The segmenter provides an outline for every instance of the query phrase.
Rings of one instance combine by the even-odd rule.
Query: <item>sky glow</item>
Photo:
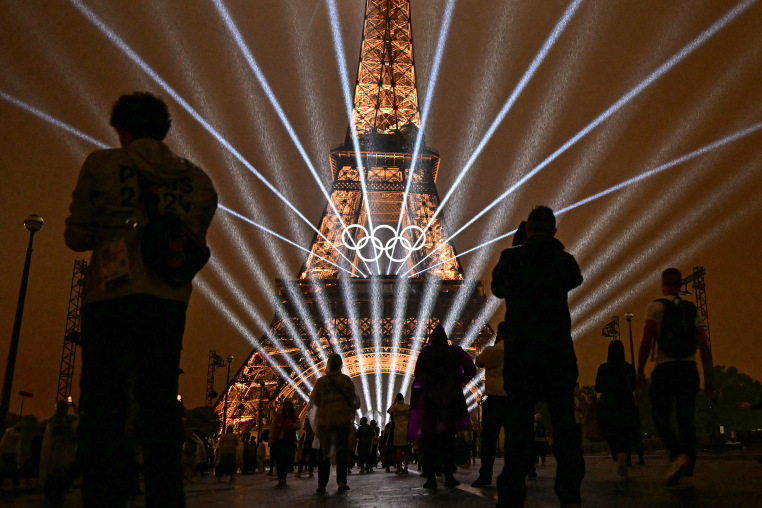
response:
[[[288,277],[290,271],[286,249],[273,249],[267,241],[264,249],[278,269],[276,275],[284,279],[284,291],[296,311],[293,316],[282,303],[276,285],[263,266],[254,267],[259,253],[252,252],[251,243],[247,243],[246,233],[255,231],[246,229],[244,222],[310,256],[311,250],[261,224],[280,224],[286,231],[291,225],[291,236],[300,238],[304,223],[327,241],[313,224],[284,195],[290,189],[282,185],[285,180],[275,179],[278,185],[273,185],[249,163],[220,132],[229,132],[221,127],[219,132],[211,124],[218,125],[210,114],[205,118],[186,101],[125,42],[129,37],[122,39],[81,0],[70,0],[71,4],[155,83],[212,136],[233,157],[224,156],[232,163],[234,158],[249,170],[239,173],[256,184],[248,175],[249,171],[298,216],[278,217],[279,210],[263,221],[256,210],[245,213],[235,212],[233,203],[245,202],[245,199],[227,199],[219,207],[225,224],[221,229],[231,245],[225,244],[224,254],[214,260],[196,281],[201,293],[236,331],[248,342],[289,385],[300,398],[307,400],[306,391],[312,388],[311,375],[321,375],[318,370],[331,352],[342,354],[342,346],[335,332],[336,326],[322,327],[313,323],[310,312],[301,292],[309,282],[313,290],[311,294],[323,322],[334,323],[337,318],[327,300],[326,291],[320,291],[321,282],[313,279],[297,281]],[[582,16],[581,0],[574,0],[567,8],[504,104],[504,95],[496,98],[495,108],[484,108],[477,113],[486,115],[482,128],[492,120],[482,137],[478,138],[483,128],[476,130],[474,142],[479,140],[445,194],[436,211],[426,225],[428,229],[437,217],[442,218],[441,213],[445,203],[461,212],[464,199],[473,200],[479,211],[445,241],[452,243],[454,238],[496,207],[516,198],[518,189],[531,181],[540,186],[538,179],[531,179],[579,142],[589,134],[606,123],[619,113],[617,120],[631,111],[624,108],[639,96],[649,96],[644,91],[686,60],[711,38],[727,27],[752,5],[757,0],[747,0],[739,3],[712,24],[707,23],[687,37],[680,31],[680,42],[674,47],[678,48],[686,41],[691,40],[674,55],[665,54],[651,66],[633,65],[644,72],[629,71],[634,78],[610,97],[616,102],[596,104],[590,115],[582,117],[580,125],[600,113],[580,131],[563,143],[579,126],[565,134],[563,138],[555,139],[548,134],[546,139],[537,139],[537,147],[544,147],[545,142],[554,143],[523,167],[533,169],[519,177],[504,181],[494,192],[502,192],[499,197],[483,208],[483,194],[474,193],[461,200],[456,190],[462,194],[471,174],[482,170],[477,162],[488,155],[488,146],[494,137],[495,145],[499,143],[496,133],[499,127],[506,124],[509,113],[520,110],[521,103],[535,91],[530,89],[530,82],[544,61],[550,63],[559,46],[559,39],[568,27]],[[371,287],[370,300],[373,351],[363,347],[362,337],[367,334],[360,327],[358,297],[348,276],[355,277],[351,271],[330,260],[317,256],[322,261],[342,272],[340,279],[343,303],[351,326],[351,341],[360,366],[359,383],[362,389],[364,412],[376,411],[385,416],[385,409],[391,404],[396,391],[408,392],[415,360],[423,344],[414,340],[409,357],[404,358],[399,354],[405,323],[408,313],[411,283],[410,277],[423,277],[430,270],[464,255],[480,251],[474,258],[485,256],[484,261],[472,262],[465,274],[464,286],[454,299],[451,307],[444,316],[437,315],[449,333],[463,313],[470,293],[479,281],[483,262],[497,262],[496,258],[485,255],[495,244],[509,238],[514,234],[514,230],[485,241],[475,246],[464,245],[464,250],[448,260],[423,269],[419,263],[399,277],[395,279],[392,316],[384,315],[384,298],[390,296],[382,294],[382,281],[374,278],[366,283]],[[590,228],[589,236],[575,237],[579,250],[572,250],[585,258],[584,274],[587,280],[593,281],[576,295],[573,308],[575,324],[574,333],[575,339],[596,330],[605,319],[632,300],[634,294],[647,292],[652,281],[642,278],[642,273],[632,273],[622,270],[612,275],[608,274],[625,265],[649,266],[663,259],[660,253],[676,246],[679,240],[684,240],[680,232],[674,232],[643,248],[635,249],[647,234],[648,221],[662,218],[667,214],[675,195],[661,199],[652,197],[642,206],[649,209],[647,214],[621,204],[613,204],[601,211],[602,223]],[[627,202],[637,196],[637,191],[646,188],[648,180],[692,161],[685,173],[678,173],[670,180],[675,187],[682,189],[681,197],[689,194],[694,178],[704,170],[695,170],[694,165],[702,167],[711,163],[710,154],[716,154],[721,149],[762,131],[762,123],[753,105],[749,109],[748,118],[732,117],[728,131],[744,125],[749,126],[696,149],[704,140],[679,150],[674,148],[690,128],[701,130],[708,121],[701,116],[705,107],[724,107],[722,94],[732,95],[723,87],[716,86],[705,95],[705,104],[696,103],[696,116],[679,117],[685,120],[685,131],[678,129],[663,138],[674,144],[664,142],[643,156],[649,163],[630,167],[622,163],[624,175],[602,180],[601,185],[590,185],[593,191],[602,190],[575,201],[586,194],[573,195],[578,189],[559,191],[551,193],[526,186],[529,192],[536,192],[556,208],[559,216],[597,202],[603,209],[602,198],[617,196],[620,202]],[[758,166],[748,165],[727,176],[727,180],[716,186],[714,199],[707,199],[702,205],[691,208],[677,224],[677,229],[692,229],[699,220],[711,224],[706,233],[680,252],[678,259],[687,263],[699,257],[711,242],[722,238],[722,228],[729,228],[734,220],[738,220],[759,209],[760,204],[746,202],[734,206],[733,201],[741,188],[753,185],[754,179],[759,177]],[[269,102],[278,118],[272,117],[279,133],[282,125],[321,191],[314,199],[327,199],[331,210],[338,217],[342,227],[346,227],[318,173],[287,115],[267,81],[262,68],[267,69],[266,60],[254,42],[254,35],[250,36],[248,44],[222,0],[213,0],[212,19],[216,10],[235,43],[227,41],[228,50],[237,55],[239,50],[248,65],[248,69],[241,63],[242,74],[247,76],[250,69],[267,98],[261,101],[270,115]],[[437,37],[432,35],[430,45],[434,50],[433,64],[427,82],[425,100],[421,102],[421,125],[416,138],[396,232],[400,236],[405,208],[413,202],[408,203],[413,174],[419,162],[420,151],[423,147],[424,131],[433,109],[436,86],[446,83],[445,73],[440,81],[440,66],[444,60],[451,29],[456,33],[457,21],[453,21],[456,0],[449,0],[436,10],[443,14]],[[372,228],[370,204],[360,147],[352,113],[353,109],[352,93],[343,44],[337,6],[334,0],[329,0],[327,4],[339,78],[335,80],[335,87],[340,86],[349,118],[352,142],[356,153],[368,225]],[[0,98],[17,108],[65,132],[98,148],[111,148],[107,144],[5,91],[0,91]],[[426,279],[415,336],[425,338],[441,283],[432,276]],[[503,301],[489,296],[485,304],[480,308],[460,343],[462,347],[471,347],[480,332],[480,328],[498,313]],[[353,264],[338,242],[334,247],[364,278],[384,272],[381,265],[386,265],[386,274],[399,270],[391,259],[386,262],[375,243],[374,248],[379,257],[372,262]],[[632,230],[604,245],[600,237],[606,236],[609,221],[619,220],[623,215],[636,217]],[[271,325],[270,305],[276,317],[283,323],[286,337],[298,351],[286,352],[285,347],[269,330]],[[381,360],[383,338],[382,321],[391,317],[393,322],[391,337],[392,358]],[[609,137],[601,136],[601,140],[589,148],[591,158],[603,156],[600,152],[610,149]],[[710,213],[720,207],[732,210],[720,221],[712,218]],[[727,57],[740,59],[746,58],[747,66],[754,62],[754,54],[737,53]],[[261,337],[267,337],[278,350],[274,353],[266,351],[261,342]],[[243,269],[234,269],[225,264],[225,255],[245,265]],[[262,293],[265,304],[258,309],[251,296],[254,291]],[[466,393],[483,383],[483,370],[478,377],[466,387]],[[625,138],[630,119],[616,126]],[[485,70],[484,80],[496,79],[497,70]],[[246,189],[234,189],[240,196],[227,192],[227,198],[245,197]],[[653,39],[655,47],[663,45],[668,37],[664,35]],[[726,76],[730,87],[739,76],[730,71]],[[296,170],[293,176],[293,183],[305,178],[304,172]],[[741,73],[749,71],[739,62],[732,67]],[[305,357],[306,369],[299,367],[298,353]],[[383,379],[382,368],[390,367],[389,379]],[[29,95],[33,104],[49,104],[38,100],[36,95]],[[493,210],[494,221],[506,220],[504,214],[496,215]],[[491,225],[488,229],[490,236],[501,232]],[[623,178],[648,167],[653,168],[629,178]],[[396,374],[397,367],[406,364],[405,373]],[[295,125],[299,127],[299,122],[293,111],[289,110]],[[594,177],[598,174],[591,169],[582,176]],[[290,102],[284,98],[287,91],[279,95],[285,106]],[[214,141],[208,140],[215,150],[222,152]],[[252,50],[256,50],[261,59],[258,64]],[[485,280],[485,292],[489,295],[489,280]],[[476,396],[469,392],[469,402],[475,402]],[[266,148],[275,152],[282,147],[273,146]],[[570,180],[577,178],[574,173],[568,172]],[[177,90],[187,90],[187,86],[178,85]],[[326,48],[331,48],[326,34]],[[305,87],[304,83],[296,83],[296,87]],[[312,361],[313,356],[319,357],[320,361]],[[328,339],[330,347],[320,338]],[[706,156],[710,161],[697,160]],[[481,240],[489,237],[482,232]],[[522,154],[516,154],[517,160],[521,160]],[[271,72],[267,72],[270,79],[275,75]],[[529,61],[531,53],[522,61]],[[676,158],[674,153],[685,153]],[[574,180],[580,190],[583,186]],[[620,96],[621,91],[628,89],[626,93]],[[321,332],[331,336],[322,337]],[[519,67],[517,75],[524,69]],[[408,265],[399,262],[400,267]],[[186,62],[189,69],[194,67]],[[91,125],[83,122],[80,126]],[[239,20],[244,28],[244,20]],[[246,209],[246,205],[236,205]],[[17,95],[27,97],[26,93]]]
[[[685,58],[752,5],[758,0],[747,0],[739,4],[679,51],[628,92],[537,166],[509,188],[455,232],[446,240],[449,242],[489,211],[500,203],[517,189],[532,178],[549,164],[628,103],[635,97]],[[439,249],[442,244],[404,274],[408,273]]]

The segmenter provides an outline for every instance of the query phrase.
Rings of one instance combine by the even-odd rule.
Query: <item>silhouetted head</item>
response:
[[[228,433],[232,433],[234,432],[234,428],[233,425],[228,425],[226,431]]]
[[[404,397],[402,393],[398,393],[395,397],[395,402],[402,403],[400,402],[404,402]]]
[[[446,333],[444,329],[441,325],[437,325],[430,335],[429,340],[432,345],[448,345],[448,338]]]
[[[65,415],[68,413],[68,409],[69,405],[68,401],[64,399],[56,401],[56,405],[55,414],[61,416]]]
[[[674,268],[667,268],[662,274],[662,289],[665,294],[677,294],[681,288],[682,284],[682,277],[681,273],[678,269]]]
[[[110,125],[115,128],[120,135],[120,140],[123,133],[128,135],[132,139],[148,138],[160,141],[164,139],[171,125],[170,115],[167,106],[162,99],[147,92],[133,92],[135,93],[122,95],[113,105],[110,118]]]
[[[284,416],[288,417],[295,418],[295,411],[293,403],[289,400],[288,400],[283,403],[281,412]]]
[[[548,206],[536,206],[530,213],[527,220],[527,236],[541,235],[554,236],[556,232],[556,222],[554,213]]]
[[[340,372],[343,365],[343,360],[339,354],[332,354],[328,359],[326,371],[329,372]]]
[[[360,420],[360,424],[363,425],[367,424],[368,422],[367,417],[362,417]]]
[[[607,359],[608,363],[620,365],[619,364],[625,363],[625,352],[623,344],[620,340],[613,340],[609,343],[608,350],[608,354]]]

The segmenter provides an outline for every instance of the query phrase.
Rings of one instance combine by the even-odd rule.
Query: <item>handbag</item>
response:
[[[145,265],[148,269],[171,287],[180,287],[189,284],[210,258],[210,250],[186,224],[180,217],[168,211],[158,211],[159,196],[144,175],[138,172],[139,194],[139,201],[144,204],[148,222],[142,230],[141,253]]]
[[[602,441],[604,438],[600,423],[600,401],[596,398],[591,403],[587,411],[586,426],[586,436],[589,441]]]

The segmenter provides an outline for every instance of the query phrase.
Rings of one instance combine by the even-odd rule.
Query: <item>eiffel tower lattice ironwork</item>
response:
[[[352,118],[344,144],[329,153],[333,181],[330,201],[327,205],[309,255],[296,280],[276,280],[282,305],[261,343],[266,351],[291,378],[283,380],[256,349],[241,367],[228,388],[228,419],[243,431],[267,424],[279,399],[293,399],[299,409],[304,407],[294,387],[310,392],[304,378],[313,383],[334,351],[344,356],[345,372],[364,386],[357,392],[366,394],[361,412],[383,418],[392,395],[400,389],[429,333],[452,312],[458,313],[447,333],[456,345],[469,335],[466,350],[475,355],[494,334],[490,326],[478,313],[487,301],[481,282],[467,282],[448,237],[444,219],[436,213],[440,201],[435,184],[440,162],[439,155],[421,142],[415,153],[420,121],[414,62],[409,0],[367,0],[361,51]],[[214,407],[221,418],[224,392]],[[411,277],[398,276],[415,267]],[[456,296],[461,303],[455,310]],[[258,403],[262,394],[265,404]]]

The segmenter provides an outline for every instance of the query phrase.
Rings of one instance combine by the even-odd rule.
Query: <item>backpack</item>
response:
[[[172,288],[181,287],[191,282],[196,274],[206,263],[210,257],[210,250],[195,234],[180,217],[172,213],[158,210],[158,202],[159,198],[146,177],[138,173],[139,199],[144,204],[149,220],[142,232],[141,251],[143,260],[147,268]]]
[[[697,310],[694,304],[683,300],[676,296],[674,300],[665,298],[655,300],[664,304],[664,311],[662,319],[660,332],[656,339],[659,349],[668,356],[672,358],[683,358],[694,354],[698,346],[696,335],[696,328]]]

